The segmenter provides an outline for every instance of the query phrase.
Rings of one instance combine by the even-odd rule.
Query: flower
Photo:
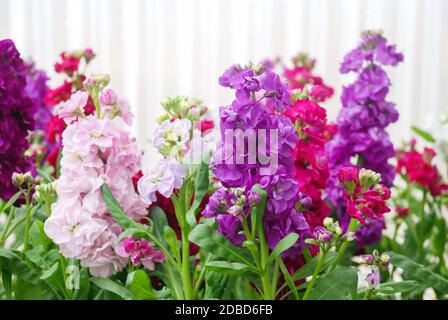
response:
[[[409,182],[415,183],[428,190],[432,196],[436,197],[447,191],[448,191],[448,184],[443,182],[442,178],[436,166],[432,162],[436,154],[434,149],[426,147],[422,153],[415,149],[415,143],[410,143],[411,147],[409,151],[402,150],[398,150],[397,155],[397,163],[396,172],[407,175]]]
[[[326,153],[329,158],[330,176],[327,183],[327,197],[335,207],[343,222],[347,222],[344,193],[336,175],[340,168],[351,166],[353,158],[357,161],[357,167],[371,170],[381,175],[381,182],[387,187],[392,186],[395,173],[395,168],[388,160],[394,156],[394,147],[386,130],[388,125],[398,120],[398,114],[394,104],[386,100],[391,83],[382,66],[387,65],[395,66],[403,60],[403,55],[396,52],[395,46],[388,45],[386,40],[380,33],[373,31],[367,31],[362,34],[362,38],[358,46],[344,57],[340,69],[341,73],[355,72],[357,76],[355,82],[343,88],[341,99],[343,106],[337,118],[337,132],[326,146]],[[373,223],[369,232],[361,232],[357,235],[379,234],[381,228],[372,233]],[[356,215],[353,203],[346,211]],[[367,231],[367,227],[362,230]],[[365,242],[370,242],[367,238]]]
[[[45,125],[51,116],[51,112],[46,106],[44,102],[47,89],[47,83],[48,78],[45,72],[41,70],[36,69],[34,61],[31,60],[26,63],[27,67],[27,73],[26,82],[27,84],[25,90],[29,98],[33,101],[35,111],[34,120],[35,118],[36,129],[44,129]]]
[[[84,108],[87,103],[89,95],[85,92],[79,91],[72,95],[68,101],[64,103],[64,105],[58,111],[58,116],[63,119],[68,124],[75,119],[77,115],[84,114]]]
[[[313,231],[313,238],[318,241],[321,242],[329,242],[331,241],[333,237],[333,233],[321,226],[317,226]]]
[[[165,197],[169,198],[173,192],[174,189],[178,189],[182,186],[185,175],[185,171],[182,165],[178,163],[176,159],[172,158],[166,158],[159,161],[158,164],[148,169],[143,169],[143,175],[138,182],[138,190],[144,202],[149,205],[156,200],[156,192],[158,192]]]
[[[127,262],[126,258],[118,254],[119,250],[118,237],[123,230],[109,213],[103,198],[101,189],[105,182],[123,210],[130,218],[138,221],[147,214],[145,205],[135,191],[132,180],[135,173],[140,170],[142,156],[137,146],[135,139],[131,138],[127,132],[119,128],[113,120],[108,118],[98,119],[94,115],[84,116],[73,122],[69,123],[62,135],[62,143],[61,174],[56,184],[57,200],[52,206],[51,215],[46,221],[44,226],[46,234],[59,246],[61,252],[65,257],[79,259],[83,267],[88,267],[92,275],[102,277],[108,277],[114,272],[121,271]],[[83,101],[87,99],[84,95],[76,94],[71,102]],[[147,265],[151,268],[151,260]],[[78,106],[83,103],[73,103]]]
[[[153,134],[153,146],[159,150],[163,155],[168,156],[172,154],[172,153],[176,154],[180,151],[186,151],[190,140],[190,136],[191,122],[186,119],[176,119],[172,121],[168,120],[163,121],[160,126],[156,128]]]
[[[395,209],[396,212],[399,217],[406,217],[409,213],[409,208],[404,208],[398,205],[397,206]]]
[[[72,76],[76,71],[77,73],[80,61],[80,57],[76,57],[76,56],[68,52],[62,52],[60,56],[62,60],[62,61],[58,62],[54,65],[55,71],[58,73],[65,73],[69,76]]]
[[[155,269],[155,262],[163,263],[165,257],[162,251],[154,248],[147,240],[143,239],[137,240],[133,237],[128,237],[121,240],[121,246],[118,247],[117,254],[122,257],[126,258],[130,258],[134,266],[138,266],[140,263],[147,269],[151,271]]]
[[[24,153],[29,148],[30,144],[27,139],[28,133],[35,129],[35,116],[37,109],[37,104],[31,99],[27,90],[27,76],[28,72],[27,67],[16,48],[12,40],[7,39],[0,41],[0,164],[0,199],[7,201],[19,190],[12,184],[11,177],[14,172],[23,173],[29,171],[33,173],[35,172],[34,158],[25,158]],[[16,203],[21,203],[22,198]]]

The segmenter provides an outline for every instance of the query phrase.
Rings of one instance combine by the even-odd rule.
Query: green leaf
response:
[[[312,275],[317,265],[318,261],[318,256],[317,256],[315,257],[314,257],[310,260],[301,268],[297,271],[296,271],[292,277],[293,280],[296,281],[302,279],[304,279]],[[331,251],[332,252],[328,252],[325,261],[321,267],[320,272],[324,271],[332,265],[338,255],[336,253]]]
[[[102,188],[103,197],[107,207],[110,213],[120,226],[126,229],[130,229],[130,228],[142,230],[144,226],[134,221],[129,217],[126,214],[121,208],[118,202],[112,194],[107,184],[103,184]]]
[[[293,295],[296,300],[299,300],[299,297],[297,289],[293,279],[292,278],[287,269],[282,259],[279,259],[280,263],[280,268],[284,277],[285,281],[290,289]]]
[[[349,299],[350,295],[353,299],[357,294],[357,287],[358,277],[356,268],[350,267],[338,267],[327,274],[320,278],[316,285],[313,289],[309,297],[310,300],[338,300]]]
[[[209,165],[205,162],[201,162],[197,174],[195,184],[196,184],[193,203],[190,209],[187,211],[186,216],[187,223],[192,227],[193,227],[197,224],[196,219],[196,214],[199,207],[208,189],[209,183]]]
[[[204,295],[204,299],[230,299],[230,295],[234,288],[235,282],[232,276],[221,274],[210,270],[206,273],[205,280],[206,285]]]
[[[411,127],[413,131],[425,140],[431,143],[435,143],[436,141],[435,139],[430,133],[415,126],[413,126]]]
[[[57,260],[51,267],[45,271],[43,273],[40,278],[41,280],[45,280],[52,279],[55,275],[56,277],[58,270],[59,272],[59,263]]]
[[[377,292],[387,294],[391,294],[410,291],[418,287],[419,285],[420,284],[416,281],[410,280],[404,280],[406,281],[394,282],[389,282],[380,284],[379,288],[374,290]]]
[[[271,263],[285,251],[292,247],[297,241],[299,237],[298,234],[294,233],[290,233],[285,237],[278,242],[278,243],[275,247],[270,255],[268,263]]]
[[[91,285],[90,284],[89,274],[86,268],[82,268],[79,273],[79,288],[75,289],[73,297],[77,300],[86,300],[88,299]]]
[[[9,270],[0,268],[0,270],[2,277],[2,284],[5,290],[6,295],[7,299],[11,300],[12,298],[12,274]]]
[[[126,283],[127,283],[127,286],[134,296],[135,300],[152,300],[157,299],[153,289],[149,278],[145,271],[141,270],[136,270],[128,275]]]
[[[30,240],[33,247],[43,246],[44,250],[48,250],[49,247],[52,243],[51,239],[47,236],[44,230],[44,224],[41,220],[36,220],[33,224],[30,229]]]
[[[125,300],[132,300],[133,296],[131,292],[123,286],[120,284],[112,280],[106,278],[92,277],[91,276],[90,281],[93,283],[98,287],[105,290],[113,293],[117,295]]]
[[[166,245],[167,244],[164,238],[165,226],[169,226],[167,218],[165,213],[162,209],[158,207],[154,207],[151,212],[150,215],[152,223],[152,232],[155,237],[164,244]]]
[[[0,210],[0,212],[6,212],[10,207],[14,205],[14,204],[20,196],[22,193],[22,191],[17,191],[19,192],[16,192]]]
[[[249,267],[245,264],[240,263],[236,262],[218,261],[209,261],[205,266],[206,270],[211,270],[222,274],[231,275],[241,275],[248,271]]]
[[[256,299],[255,290],[248,279],[243,277],[236,277],[235,282],[235,287],[233,291],[233,298],[236,300],[254,300]]]
[[[180,253],[179,249],[177,236],[175,232],[171,227],[167,226],[165,226],[164,235],[164,237],[169,246],[171,250],[178,259],[179,261],[180,257]]]
[[[386,253],[391,256],[391,263],[395,266],[403,269],[406,273],[409,279],[418,281],[420,284],[426,288],[432,288],[441,293],[448,293],[448,280],[442,276],[429,270],[428,268],[415,262],[407,257],[397,254],[393,252]]]
[[[117,239],[117,242],[119,242],[125,238],[133,236],[140,238],[144,237],[146,233],[143,231],[138,229],[132,228],[128,229],[127,229],[121,233]]]
[[[235,247],[227,238],[210,225],[204,224],[199,224],[190,232],[189,239],[200,247],[220,258],[230,261],[235,261],[243,263],[247,265],[251,265],[251,263],[247,256],[243,253],[244,251],[240,248]]]

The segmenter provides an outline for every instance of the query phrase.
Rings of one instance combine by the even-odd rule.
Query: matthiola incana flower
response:
[[[183,152],[187,150],[190,137],[191,121],[187,119],[175,119],[174,121],[166,120],[160,124],[160,126],[154,131],[153,138],[153,146],[159,150],[163,154],[167,156],[174,152],[175,155],[178,151]]]
[[[124,211],[133,219],[138,220],[147,214],[146,207],[134,189],[132,178],[140,169],[142,155],[137,146],[135,139],[131,137],[115,123],[115,119],[93,115],[85,116],[80,113],[77,121],[69,123],[62,136],[63,154],[61,161],[61,175],[56,184],[56,189],[58,196],[57,202],[53,204],[51,216],[45,221],[45,230],[47,234],[59,247],[62,254],[67,257],[79,259],[82,266],[89,267],[91,274],[97,276],[106,277],[117,271],[121,271],[127,262],[126,258],[118,254],[118,237],[122,230],[109,213],[103,199],[101,186],[106,183]],[[87,98],[85,92],[78,92],[70,103],[77,107],[71,109],[80,111]]]
[[[185,175],[185,170],[183,166],[177,162],[177,160],[173,158],[166,158],[161,160],[154,166],[148,169],[143,169],[143,175],[138,182],[138,190],[144,202],[149,205],[155,201],[157,192],[167,198],[169,198],[173,192],[173,190],[181,187],[183,183],[183,179]]]
[[[30,97],[27,88],[27,67],[16,48],[12,40],[7,39],[0,41],[0,186],[0,198],[7,201],[14,194],[19,190],[13,186],[11,179],[14,172],[18,172],[23,173],[29,171],[34,171],[34,164],[33,159],[25,159],[24,153],[29,148],[30,144],[27,139],[29,132],[35,129],[35,115],[38,107]]]
[[[163,262],[165,257],[162,251],[154,248],[149,242],[144,239],[138,240],[132,237],[127,237],[122,240],[117,250],[118,255],[125,258],[130,258],[133,265],[137,266],[141,263],[146,269],[151,270],[155,270],[155,262]]]
[[[343,222],[347,223],[348,219],[344,212],[345,203],[343,199],[343,191],[338,185],[336,174],[339,168],[353,165],[352,161],[356,157],[358,166],[372,170],[381,174],[383,184],[390,187],[394,179],[395,169],[388,161],[394,154],[394,148],[386,129],[389,124],[398,120],[398,114],[394,104],[386,100],[390,85],[390,80],[381,65],[388,65],[395,66],[403,60],[403,55],[397,52],[394,45],[388,45],[386,40],[380,33],[370,31],[363,33],[360,45],[345,56],[340,69],[341,73],[356,72],[358,77],[355,82],[343,88],[341,99],[343,106],[337,118],[337,133],[327,146],[326,150],[329,156],[329,163],[331,172],[327,190],[328,198],[337,208]]]
[[[298,140],[294,127],[290,119],[281,113],[290,107],[290,95],[286,85],[277,74],[262,64],[245,66],[233,65],[218,79],[221,85],[235,90],[235,100],[229,105],[220,108],[220,121],[221,139],[213,155],[211,165],[215,177],[223,187],[210,197],[209,203],[202,213],[206,217],[215,216],[219,226],[218,230],[236,244],[240,244],[245,238],[242,232],[242,221],[249,211],[252,202],[257,201],[257,197],[250,193],[253,186],[258,184],[267,191],[267,200],[264,225],[268,244],[271,249],[284,237],[293,231],[300,235],[300,240],[287,254],[296,255],[300,253],[304,238],[308,235],[308,225],[302,213],[294,209],[299,197],[299,186],[294,177],[294,168],[293,151]],[[235,196],[232,189],[242,189],[242,195]],[[245,148],[241,149],[234,140],[248,141],[242,144]],[[276,139],[270,135],[271,131],[277,135]],[[229,133],[234,134],[233,138],[228,138]]]

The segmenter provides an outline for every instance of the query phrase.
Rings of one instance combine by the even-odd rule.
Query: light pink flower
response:
[[[78,91],[71,95],[70,100],[64,103],[64,104],[58,111],[58,116],[63,119],[68,124],[72,122],[76,117],[76,116],[84,113],[84,108],[87,103],[88,99],[88,94],[82,91]]]
[[[138,182],[138,190],[144,202],[149,205],[156,200],[156,192],[158,192],[168,199],[173,192],[173,190],[181,187],[183,183],[183,179],[185,175],[185,168],[173,158],[166,158],[159,161],[158,164],[148,169],[143,169],[143,175]]]

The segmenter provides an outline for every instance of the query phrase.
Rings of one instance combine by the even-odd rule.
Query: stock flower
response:
[[[425,147],[423,153],[422,153],[415,149],[415,143],[411,143],[411,148],[409,151],[399,150],[396,157],[398,158],[396,172],[407,175],[409,182],[415,183],[428,190],[432,196],[438,196],[447,191],[448,191],[448,184],[443,182],[442,178],[436,166],[432,162],[436,154],[434,149]]]
[[[27,71],[26,82],[27,84],[25,90],[29,98],[33,101],[35,113],[34,116],[36,126],[36,129],[44,129],[45,125],[51,117],[51,112],[46,106],[44,101],[47,89],[48,89],[46,83],[48,78],[45,72],[41,70],[36,69],[34,61],[30,61],[26,63],[27,67]]]
[[[84,114],[84,108],[87,103],[89,95],[85,92],[79,91],[72,95],[68,101],[64,103],[64,104],[58,111],[58,116],[63,119],[68,124],[75,119],[78,114]]]
[[[389,189],[385,186],[379,183],[379,179],[366,179],[361,177],[364,175],[369,175],[373,177],[377,177],[377,174],[369,170],[367,173],[355,167],[344,167],[339,170],[337,176],[340,183],[345,190],[346,206],[346,210],[347,214],[365,224],[368,218],[382,222],[384,214],[390,211],[390,208],[385,204],[386,200],[390,199],[391,194]]]
[[[135,191],[132,180],[133,175],[139,170],[142,156],[137,146],[135,139],[131,138],[127,132],[119,128],[113,120],[108,118],[98,119],[94,115],[84,116],[69,124],[62,135],[63,155],[61,161],[61,175],[57,181],[56,188],[58,199],[52,206],[52,213],[45,223],[45,230],[47,234],[59,247],[62,254],[69,258],[79,259],[82,266],[89,268],[92,276],[109,277],[113,272],[120,271],[126,265],[127,259],[118,255],[119,245],[117,241],[122,229],[114,220],[108,211],[103,199],[101,189],[102,185],[106,183],[124,211],[134,220],[139,220],[147,214],[145,205]],[[79,93],[76,98],[80,98]]]
[[[337,133],[326,146],[326,152],[329,157],[330,176],[327,183],[327,197],[335,207],[342,221],[348,222],[348,218],[345,214],[345,206],[344,193],[338,181],[336,174],[340,168],[350,166],[352,158],[357,158],[357,166],[375,171],[381,175],[383,184],[388,187],[392,185],[395,174],[395,168],[388,160],[394,156],[394,148],[386,129],[388,125],[398,120],[398,113],[393,103],[386,101],[391,83],[381,65],[388,65],[395,66],[403,60],[403,54],[396,52],[395,46],[387,44],[387,40],[378,32],[368,31],[362,34],[362,38],[358,46],[344,57],[340,69],[341,73],[355,72],[357,76],[355,82],[343,88],[341,100],[343,106],[337,118]],[[378,230],[372,234],[382,231],[378,223]]]
[[[156,191],[166,198],[169,198],[173,192],[173,190],[181,187],[183,183],[183,179],[185,176],[185,170],[182,165],[178,163],[176,159],[172,158],[166,158],[159,161],[158,164],[148,169],[146,167],[143,171],[143,175],[138,182],[138,190],[144,202],[149,205],[156,200]]]
[[[27,139],[28,133],[34,130],[35,126],[35,122],[36,104],[30,98],[26,89],[27,85],[27,67],[22,59],[12,40],[7,39],[0,41],[0,164],[0,198],[6,201],[19,190],[12,185],[11,177],[14,172],[23,173],[29,171],[34,172],[34,162],[31,158],[25,159],[24,153],[29,148],[30,144]]]
[[[160,126],[156,128],[153,134],[153,146],[159,150],[163,154],[167,156],[171,154],[172,150],[176,152],[181,151],[183,152],[187,150],[190,137],[191,122],[186,119],[175,119],[174,121],[166,120],[160,124]]]
[[[258,184],[267,191],[267,200],[264,225],[269,246],[272,250],[280,240],[292,232],[299,234],[300,239],[293,249],[288,250],[287,255],[298,256],[308,233],[308,225],[302,213],[295,210],[295,205],[298,200],[298,184],[294,177],[294,165],[293,152],[298,140],[293,124],[287,116],[279,113],[290,108],[290,95],[286,84],[266,64],[256,64],[247,66],[233,65],[218,79],[221,85],[235,90],[235,98],[231,105],[220,107],[220,119],[221,139],[213,155],[211,165],[214,176],[222,186],[211,197],[202,215],[209,217],[215,216],[218,223],[218,230],[226,236],[233,244],[240,245],[244,240],[241,222],[244,216],[249,214],[250,206],[259,201],[259,197],[251,192],[253,185]],[[243,197],[237,196],[232,192],[233,188],[242,189]],[[250,143],[259,146],[250,152]],[[248,146],[244,151],[238,145]]]
[[[72,76],[76,71],[77,73],[80,61],[80,57],[77,57],[71,53],[66,52],[62,52],[60,56],[61,57],[61,61],[57,62],[54,66],[56,72],[59,73],[65,73],[70,76]]]
[[[165,257],[162,251],[154,248],[147,240],[143,239],[137,240],[132,237],[127,237],[122,240],[117,250],[118,255],[124,258],[130,258],[133,265],[137,266],[141,263],[146,269],[151,270],[155,270],[155,262],[163,263]]]

